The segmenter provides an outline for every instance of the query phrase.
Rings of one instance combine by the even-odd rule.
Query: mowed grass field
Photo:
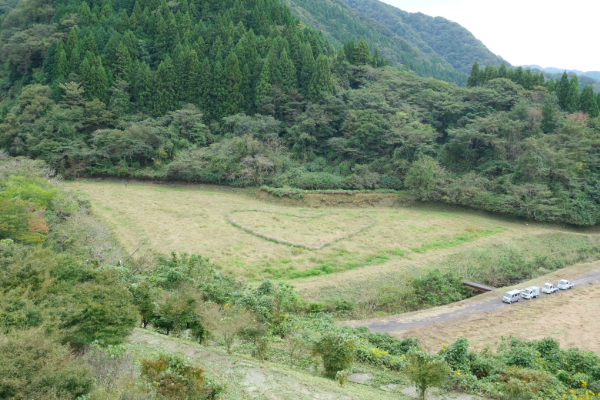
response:
[[[528,223],[452,207],[415,206],[409,207],[386,207],[382,206],[354,207],[350,204],[338,207],[303,207],[284,205],[275,198],[269,201],[259,200],[256,190],[197,185],[183,186],[111,181],[77,181],[66,183],[70,188],[91,201],[93,213],[109,224],[129,250],[198,253],[208,257],[225,272],[252,282],[268,278],[291,281],[296,285],[315,288],[334,279],[350,280],[375,273],[422,265],[460,249],[479,246],[517,237],[557,231],[556,227]],[[272,242],[233,226],[228,219],[228,214],[241,224],[259,233],[287,241],[312,246],[333,241],[372,224],[359,233],[318,250],[311,250]]]

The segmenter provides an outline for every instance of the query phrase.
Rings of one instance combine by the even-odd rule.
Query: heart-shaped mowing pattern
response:
[[[227,214],[228,221],[234,226],[258,237],[277,243],[313,250],[319,250],[338,241],[347,239],[373,226],[376,220],[366,213],[344,212],[336,213],[318,213],[314,215],[299,215],[258,210],[235,210]]]

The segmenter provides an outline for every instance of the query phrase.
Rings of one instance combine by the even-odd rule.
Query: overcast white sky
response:
[[[572,0],[566,1],[512,0],[381,0],[387,3],[409,12],[420,12],[433,16],[441,16],[460,24],[469,30],[493,52],[501,56],[513,65],[528,65],[535,64],[545,67],[552,67],[590,71],[600,71],[600,0]]]

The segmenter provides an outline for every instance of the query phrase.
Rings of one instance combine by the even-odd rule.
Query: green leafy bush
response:
[[[339,330],[330,330],[322,335],[322,337],[315,343],[314,352],[322,357],[325,375],[331,378],[335,378],[337,372],[351,370],[357,347],[357,340],[355,336],[345,331]]]

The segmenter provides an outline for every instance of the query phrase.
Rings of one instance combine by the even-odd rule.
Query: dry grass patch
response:
[[[422,257],[470,242],[474,244],[491,237],[511,235],[523,229],[530,229],[522,224],[463,210],[451,209],[434,210],[426,207],[396,208],[380,206],[368,208],[369,217],[364,216],[364,210],[354,208],[328,208],[324,210],[280,205],[258,200],[255,191],[201,186],[169,187],[148,183],[95,182],[79,181],[67,185],[88,196],[93,205],[93,212],[111,225],[120,238],[131,251],[142,245],[142,250],[151,250],[166,253],[173,251],[203,254],[221,266],[225,272],[252,280],[259,280],[265,277],[287,280],[353,270],[377,271],[379,265],[394,263],[392,268],[403,268],[402,259],[415,263]],[[273,243],[247,233],[231,225],[227,219],[227,214],[234,210],[259,210],[264,212],[236,216],[260,230],[305,243],[317,243],[361,226],[371,218],[377,221],[374,226],[357,235],[317,251],[311,251]],[[311,216],[324,214],[319,218],[298,219],[280,214]]]

